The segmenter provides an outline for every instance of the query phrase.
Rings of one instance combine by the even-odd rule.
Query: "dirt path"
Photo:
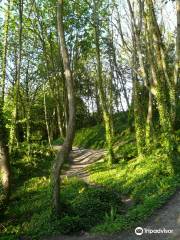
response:
[[[145,222],[142,226],[137,226],[143,228],[143,234],[139,236],[136,235],[134,229],[127,231],[122,232],[118,234],[105,236],[90,236],[87,232],[81,236],[60,236],[48,238],[43,238],[43,240],[180,240],[180,191],[178,191],[169,201],[168,203],[164,205],[161,209],[157,210],[155,214]],[[73,149],[72,156],[74,158],[73,163],[69,170],[66,173],[67,176],[77,176],[86,181],[87,181],[88,173],[85,168],[92,163],[97,161],[101,159],[104,154],[104,150],[87,150]],[[171,233],[146,233],[147,230],[171,230]]]
[[[70,156],[71,159],[73,159],[72,163],[69,169],[67,169],[69,170],[62,173],[62,177],[67,176],[67,177],[71,177],[75,176],[85,181],[87,181],[88,174],[87,167],[93,163],[98,161],[101,160],[104,155],[105,151],[104,150],[100,150],[84,149],[73,148],[73,150]]]

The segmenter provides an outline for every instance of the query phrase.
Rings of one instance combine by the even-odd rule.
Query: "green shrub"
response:
[[[78,215],[76,216],[72,216],[66,215],[60,219],[59,222],[60,229],[61,233],[66,234],[74,233],[78,232],[82,230],[81,221],[80,217]]]
[[[114,190],[98,187],[93,187],[88,185],[82,181],[75,179],[71,179],[66,181],[63,187],[61,195],[63,203],[64,214],[64,218],[62,218],[60,222],[62,222],[61,227],[65,224],[66,227],[61,231],[68,233],[72,232],[72,227],[74,231],[84,230],[86,231],[90,229],[90,228],[98,223],[103,222],[105,215],[111,211],[112,207],[117,208],[118,212],[122,207],[120,197]],[[73,220],[75,218],[73,225],[67,223],[69,218],[71,222],[71,216]],[[68,228],[69,225],[69,230]]]
[[[85,190],[80,194],[76,197],[72,203],[72,207],[76,216],[77,214],[80,218],[80,220],[81,226],[83,230],[89,230],[90,228],[98,223],[102,222],[105,216],[105,214],[110,212],[112,207],[119,207],[120,209],[120,202],[121,204],[120,198],[114,191],[105,189],[101,189],[87,188],[89,189]]]

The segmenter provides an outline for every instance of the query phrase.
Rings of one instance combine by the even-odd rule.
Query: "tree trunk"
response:
[[[8,151],[7,142],[7,136],[6,131],[3,114],[3,109],[1,104],[0,107],[0,165],[1,181],[3,189],[3,197],[2,195],[0,210],[5,208],[8,203],[10,194],[10,175],[11,177],[10,171],[10,167]]]
[[[145,151],[145,122],[143,108],[144,104],[142,103],[141,96],[142,93],[140,89],[140,84],[138,80],[137,74],[133,71],[132,73],[133,91],[133,97],[134,115],[135,127],[136,139],[138,154],[139,155],[144,155]],[[135,52],[134,54],[136,54]]]
[[[110,119],[111,129],[112,137],[114,136],[114,132],[113,117],[113,101],[114,103],[113,94],[113,86],[114,74],[114,70],[115,70],[113,65],[112,56],[112,52],[114,47],[113,44],[113,32],[111,32],[110,27],[109,25],[108,28],[108,57],[110,68],[110,74],[109,79],[107,85],[107,93],[109,97],[108,106],[109,113],[110,115]]]
[[[0,201],[0,213],[4,210],[8,203],[10,195],[10,179],[11,175],[10,168],[9,155],[9,151],[7,143],[7,134],[4,119],[3,113],[4,101],[5,92],[6,72],[7,60],[8,40],[9,21],[10,15],[10,0],[8,0],[6,13],[4,25],[4,41],[2,57],[2,77],[0,85],[1,90],[0,107],[0,175],[3,192]]]
[[[130,1],[128,0],[129,12],[130,10],[132,21],[131,20],[132,34],[133,50],[132,55],[132,64],[133,68],[132,72],[133,92],[133,96],[134,116],[135,126],[136,140],[138,155],[144,155],[146,149],[145,140],[145,123],[144,106],[144,102],[142,102],[143,88],[143,82],[141,85],[137,74],[139,66],[138,62],[140,55],[138,55],[139,49],[140,39],[138,38],[137,31],[137,27],[133,10]]]
[[[1,84],[2,100],[2,106],[4,103],[5,87],[6,72],[7,58],[8,42],[9,23],[10,13],[10,0],[8,0],[7,5],[7,9],[5,14],[4,31],[4,42],[3,46],[2,61],[2,80]]]
[[[57,16],[58,30],[61,47],[61,51],[62,55],[66,81],[67,91],[68,95],[69,117],[67,131],[65,141],[57,155],[52,167],[51,177],[52,191],[52,207],[56,214],[60,213],[60,174],[62,166],[65,160],[69,157],[69,153],[72,147],[73,139],[74,139],[75,127],[75,103],[74,90],[72,73],[71,72],[69,58],[65,40],[64,32],[63,19],[63,0],[58,0],[57,12]]]
[[[167,65],[165,57],[164,48],[161,33],[157,21],[154,10],[154,6],[152,0],[145,0],[148,8],[148,21],[147,19],[148,29],[149,43],[151,46],[151,53],[152,55],[156,54],[156,58],[151,62],[153,71],[152,75],[156,84],[156,95],[157,105],[159,113],[160,121],[162,132],[162,144],[165,149],[170,153],[174,147],[173,123],[175,114],[175,90],[173,81],[171,81],[168,75]],[[152,35],[153,37],[153,44],[152,41]]]
[[[60,137],[65,138],[65,134],[66,136],[63,120],[63,116],[61,115],[63,115],[61,107],[60,107],[58,103],[56,107],[57,111],[57,118],[59,131]]]
[[[152,126],[153,110],[152,99],[153,97],[151,91],[149,91],[148,109],[147,117],[146,126],[146,145],[148,149],[151,144],[152,138]]]
[[[43,85],[43,93],[44,91],[43,96],[44,94],[43,98],[44,102],[43,100],[44,106],[44,115],[45,119],[46,127],[48,138],[49,146],[52,147],[51,139],[50,128],[48,118],[47,107],[46,98],[45,85]]]
[[[14,103],[13,116],[11,129],[10,138],[10,148],[11,150],[14,145],[16,143],[18,147],[18,129],[17,125],[18,117],[18,112],[19,94],[19,89],[21,74],[21,70],[22,52],[22,40],[23,22],[23,0],[19,0],[19,40],[18,45],[19,43],[19,49],[17,61],[17,73],[15,81],[14,90]]]
[[[93,1],[94,7],[93,11],[94,17],[94,24],[95,40],[96,50],[97,70],[97,84],[99,92],[100,101],[102,109],[105,128],[106,137],[107,149],[108,155],[107,153],[108,163],[111,164],[114,162],[114,155],[112,143],[112,129],[110,112],[108,111],[107,100],[105,96],[104,87],[103,88],[102,70],[102,66],[100,54],[99,32],[99,22],[98,11],[97,0],[95,0]]]

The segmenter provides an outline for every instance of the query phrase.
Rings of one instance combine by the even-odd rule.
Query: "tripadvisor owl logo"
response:
[[[135,234],[140,236],[141,235],[143,234],[143,228],[141,227],[137,227],[135,230]]]
[[[139,236],[143,234],[172,234],[174,230],[172,229],[161,228],[157,229],[153,229],[147,228],[137,227],[135,230],[135,234]]]

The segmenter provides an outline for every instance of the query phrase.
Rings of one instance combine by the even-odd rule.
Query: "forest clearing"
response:
[[[180,0],[17,0],[1,0],[0,5],[0,239],[5,240],[158,240],[180,240]]]

